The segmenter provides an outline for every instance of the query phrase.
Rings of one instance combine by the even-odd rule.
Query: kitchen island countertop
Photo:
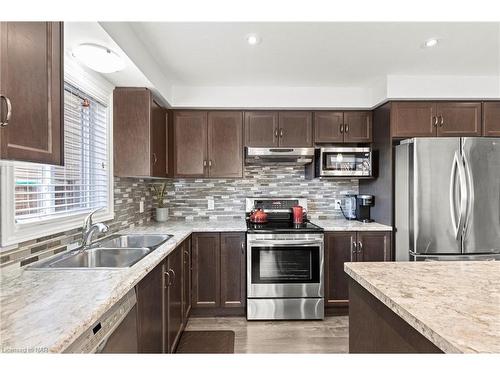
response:
[[[376,298],[445,353],[500,353],[500,262],[492,261],[471,261],[467,262],[405,262],[365,263],[345,263],[345,272]]]

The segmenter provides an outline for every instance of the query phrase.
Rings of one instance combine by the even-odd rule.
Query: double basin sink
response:
[[[125,268],[130,267],[152,252],[173,236],[169,235],[143,234],[116,234],[95,242],[89,247],[85,249],[78,249],[57,255],[46,260],[32,265],[29,269],[82,269],[105,268]]]

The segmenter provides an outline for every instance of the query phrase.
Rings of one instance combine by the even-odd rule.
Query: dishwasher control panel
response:
[[[136,298],[135,289],[132,289],[119,301],[114,305],[95,322],[68,347],[64,352],[67,353],[92,353],[99,352],[99,349],[104,346],[108,338],[124,319],[136,303]]]

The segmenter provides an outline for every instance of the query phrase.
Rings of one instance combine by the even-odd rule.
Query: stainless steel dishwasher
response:
[[[138,353],[137,342],[137,303],[135,291],[133,288],[119,301],[105,313],[88,329],[73,342],[65,351],[65,353]]]

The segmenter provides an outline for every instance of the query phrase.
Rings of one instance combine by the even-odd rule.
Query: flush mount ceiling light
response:
[[[247,35],[246,39],[248,43],[248,44],[252,45],[256,45],[260,43],[261,42],[261,38],[256,34],[250,34],[248,35]]]
[[[425,41],[423,46],[426,48],[429,48],[437,46],[438,42],[438,39],[434,38],[430,38]]]
[[[101,73],[112,73],[125,69],[125,64],[121,57],[115,52],[106,47],[100,45],[88,43],[84,43],[73,48],[72,53],[77,60],[91,69]]]

